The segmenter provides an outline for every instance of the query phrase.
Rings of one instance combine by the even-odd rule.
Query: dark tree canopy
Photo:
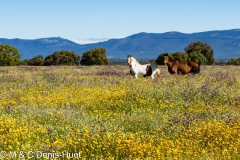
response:
[[[172,55],[173,59],[177,60],[181,62],[188,62],[189,60],[189,58],[187,54],[182,52],[177,52],[173,54]]]
[[[42,55],[38,55],[34,57],[35,58],[30,59],[27,61],[27,65],[40,66],[42,66],[44,63],[44,57]]]
[[[186,53],[191,54],[189,53],[195,52],[200,53],[206,57],[206,64],[209,65],[213,65],[215,62],[214,56],[214,52],[211,46],[207,44],[200,41],[196,41],[198,42],[193,42],[191,43],[184,49]]]
[[[0,65],[3,66],[11,66],[18,65],[21,61],[21,57],[19,53],[18,54],[18,49],[13,47],[9,45],[0,44]]]
[[[230,65],[240,65],[240,58],[231,58],[228,62],[227,64]]]
[[[196,52],[192,52],[188,54],[189,58],[189,60],[196,62],[202,65],[205,65],[207,61],[206,57],[202,54],[195,51]]]
[[[107,57],[106,54],[106,49],[102,48],[97,48],[90,50],[84,53],[83,52],[82,58],[80,63],[83,65],[109,65],[110,63],[110,62]]]
[[[44,65],[71,65],[75,65],[79,64],[80,58],[80,56],[74,53],[76,52],[72,51],[67,51],[63,50],[60,52],[56,52],[52,54],[47,56],[44,60]]]

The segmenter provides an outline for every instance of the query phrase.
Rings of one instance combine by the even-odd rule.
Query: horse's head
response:
[[[128,55],[128,64],[130,68],[133,64],[137,64],[140,65],[140,63],[133,57],[131,56],[133,55]]]
[[[128,64],[131,68],[132,59],[132,55],[128,55]]]
[[[169,61],[169,56],[168,55],[164,55],[164,62],[165,64],[169,62],[170,60]]]

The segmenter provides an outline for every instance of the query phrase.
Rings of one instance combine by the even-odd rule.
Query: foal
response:
[[[164,63],[167,64],[169,73],[172,74],[178,74],[179,71],[183,73],[181,74],[195,73],[193,74],[197,73],[200,73],[200,66],[197,62],[191,61],[187,63],[185,62],[174,61],[170,60],[169,56],[167,55],[165,55],[164,58]]]
[[[142,65],[138,62],[137,61],[137,60],[130,55],[128,55],[128,64],[130,68],[130,74],[136,78],[137,78],[139,73],[141,73],[145,76],[143,77],[150,76],[151,76],[152,79],[154,79],[154,75],[157,74],[157,76],[160,76],[160,70],[154,65],[150,64],[146,64]]]

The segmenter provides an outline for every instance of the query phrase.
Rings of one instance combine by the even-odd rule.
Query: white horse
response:
[[[143,77],[150,76],[151,76],[152,79],[154,79],[154,75],[157,74],[157,76],[160,76],[160,71],[157,67],[157,66],[150,64],[146,64],[142,65],[137,62],[137,60],[133,57],[131,56],[133,55],[128,55],[128,64],[130,68],[130,74],[136,78],[137,78],[139,73],[143,74],[145,76]]]

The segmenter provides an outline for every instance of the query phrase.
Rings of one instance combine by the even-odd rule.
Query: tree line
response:
[[[107,53],[106,49],[102,48],[96,48],[89,50],[85,52],[81,56],[77,54],[73,51],[64,50],[55,52],[49,55],[44,58],[42,55],[38,55],[30,59],[21,60],[21,56],[18,51],[18,49],[9,45],[0,44],[0,66],[4,66],[27,65],[39,66],[62,65],[109,65],[110,62],[106,55]],[[211,46],[201,41],[196,41],[198,42],[193,42],[184,48],[184,52],[180,52],[170,53],[166,52],[160,54],[155,61],[155,64],[159,65],[163,65],[163,59],[165,54],[167,53],[172,59],[177,60],[183,62],[194,61],[202,65],[211,65],[215,64],[214,52]],[[231,58],[227,64],[232,65],[240,65],[240,58],[234,59],[236,58]]]
[[[72,51],[67,50],[57,51],[52,54],[49,55],[44,58],[42,55],[38,55],[34,57],[31,59],[26,59],[21,61],[21,56],[18,51],[18,49],[9,45],[0,44],[0,66],[8,66],[25,65],[40,66],[61,65],[109,65],[110,63],[106,55],[106,50],[103,48],[97,48],[87,51],[81,56]]]

